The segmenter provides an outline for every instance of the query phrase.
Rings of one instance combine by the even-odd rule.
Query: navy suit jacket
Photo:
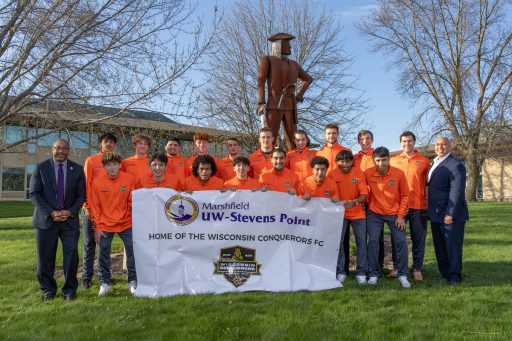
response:
[[[33,227],[40,229],[48,229],[52,227],[54,223],[51,212],[57,209],[57,184],[54,167],[51,158],[37,165],[35,171],[30,180],[29,193],[31,199],[35,206],[33,217]],[[85,186],[85,178],[82,166],[68,159],[67,162],[64,209],[70,211],[72,215],[65,222],[73,228],[79,228],[79,212],[84,202],[86,193]]]
[[[428,184],[428,209],[429,219],[434,222],[440,223],[444,223],[444,219],[445,215],[449,215],[453,217],[454,222],[466,221],[469,217],[467,205],[465,198],[466,178],[466,169],[462,162],[457,159],[451,154],[446,159],[439,164],[434,170],[431,175]]]

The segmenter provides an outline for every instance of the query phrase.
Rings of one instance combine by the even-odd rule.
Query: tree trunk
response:
[[[467,201],[476,201],[477,197],[478,180],[480,175],[480,169],[478,161],[478,155],[476,149],[471,147],[464,151],[465,160],[466,162],[467,174],[466,191],[465,195]]]

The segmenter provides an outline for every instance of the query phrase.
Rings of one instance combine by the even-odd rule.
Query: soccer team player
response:
[[[167,188],[188,192],[207,190],[254,190],[284,192],[309,200],[313,198],[330,198],[333,204],[345,206],[341,236],[336,236],[340,242],[336,274],[342,286],[348,275],[349,235],[351,226],[356,241],[356,279],[359,284],[376,285],[382,274],[383,252],[383,226],[387,223],[391,232],[393,267],[391,275],[397,277],[402,287],[409,288],[408,273],[408,255],[405,226],[409,222],[413,247],[413,279],[421,282],[426,233],[426,176],[429,166],[429,161],[414,149],[416,138],[412,132],[404,132],[400,137],[402,153],[393,157],[385,147],[372,148],[373,134],[368,130],[362,130],[357,137],[361,150],[356,154],[338,142],[339,127],[333,123],[324,127],[325,143],[319,151],[310,149],[307,131],[299,130],[294,133],[295,149],[288,152],[274,145],[274,137],[270,128],[262,128],[258,134],[259,148],[248,157],[242,156],[239,139],[229,138],[226,142],[227,156],[219,160],[209,154],[209,136],[205,133],[197,133],[193,136],[194,152],[188,159],[180,154],[180,140],[174,137],[167,140],[164,153],[149,154],[153,141],[148,135],[137,135],[132,139],[135,155],[124,160],[113,151],[117,141],[115,135],[108,133],[100,136],[100,152],[86,160],[87,199],[83,209],[84,229],[88,228],[88,246],[84,238],[84,268],[83,286],[89,289],[92,276],[91,260],[94,256],[94,245],[89,245],[92,238],[100,246],[99,267],[100,296],[110,292],[110,245],[115,232],[119,235],[125,245],[127,259],[129,290],[133,293],[137,285],[131,230],[131,191],[140,188]]]

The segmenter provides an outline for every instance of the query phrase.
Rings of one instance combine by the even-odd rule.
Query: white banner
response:
[[[263,290],[270,291],[320,290],[341,287],[336,278],[336,267],[344,213],[344,207],[327,199],[314,198],[306,201],[286,193],[271,192],[229,191],[222,193],[218,191],[198,191],[190,195],[169,189],[139,189],[133,192],[133,236],[138,284],[135,296],[156,297],[189,294]]]

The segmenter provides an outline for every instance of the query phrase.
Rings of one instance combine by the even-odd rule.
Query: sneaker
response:
[[[413,272],[413,277],[415,281],[423,281],[422,272],[420,269],[414,269]]]
[[[337,276],[337,280],[341,283],[343,284],[347,277],[347,275],[343,274],[338,274]]]
[[[356,278],[357,282],[362,285],[367,283],[366,276],[364,275],[357,275]]]
[[[400,276],[398,279],[400,283],[403,288],[410,288],[411,286],[410,282],[408,281],[407,276]]]
[[[134,295],[137,287],[137,281],[133,280],[134,281],[130,281],[128,285],[128,288],[131,294]]]
[[[100,285],[100,289],[98,295],[99,296],[103,296],[110,292],[111,290],[111,286],[107,284],[102,284]]]
[[[391,272],[387,274],[388,279],[389,278],[393,278],[397,277],[397,268],[394,267]]]
[[[377,285],[378,281],[378,277],[370,277],[368,281],[368,284],[371,285]]]

